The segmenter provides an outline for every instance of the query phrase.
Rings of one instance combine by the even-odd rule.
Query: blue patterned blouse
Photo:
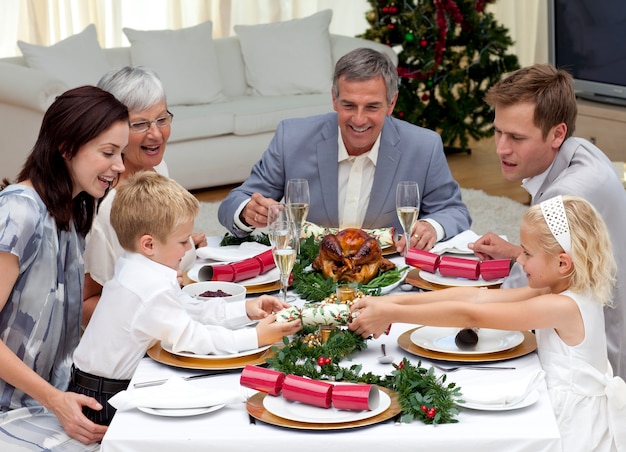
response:
[[[82,291],[84,279],[84,268],[82,254],[84,250],[84,239],[78,235],[72,223],[71,231],[59,231],[53,219],[35,190],[22,185],[11,185],[0,192],[0,251],[12,253],[18,257],[20,269],[18,278],[0,315],[0,338],[22,361],[55,387],[65,391],[68,385],[73,352],[79,341],[82,310]],[[26,406],[40,405],[37,401],[0,379],[0,411]]]

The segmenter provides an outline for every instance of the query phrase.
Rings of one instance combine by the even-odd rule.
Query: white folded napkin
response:
[[[207,246],[196,249],[196,256],[203,259],[210,259],[225,262],[233,262],[242,260],[253,257],[270,249],[270,247],[257,242],[244,242],[239,245],[219,246]]]
[[[501,406],[514,405],[520,402],[528,396],[544,379],[545,373],[541,368],[522,378],[498,384],[488,384],[482,385],[478,383],[466,385],[461,385],[462,398],[467,403],[479,405]]]
[[[468,243],[472,243],[477,240],[480,236],[471,230],[466,230],[447,240],[435,244],[430,251],[435,254],[451,253],[468,254],[473,254],[473,251],[468,248]]]
[[[166,382],[160,386],[121,391],[110,399],[109,403],[118,410],[126,410],[138,407],[143,407],[161,409],[178,409],[208,407],[217,405],[244,402],[244,397],[240,391],[219,390],[209,391],[197,387],[179,377],[172,377]]]

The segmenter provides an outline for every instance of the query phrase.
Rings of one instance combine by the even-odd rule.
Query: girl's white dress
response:
[[[552,328],[536,330],[539,358],[546,375],[546,382],[562,437],[564,451],[596,452],[601,451],[626,451],[626,383],[619,377],[613,377],[612,368],[608,362],[603,307],[591,297],[590,293],[575,293],[567,290],[561,294],[572,298],[577,304],[581,313],[585,328],[585,339],[576,346],[567,346]]]

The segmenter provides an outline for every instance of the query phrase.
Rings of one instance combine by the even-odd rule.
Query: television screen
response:
[[[579,96],[605,102],[626,104],[626,3],[622,0],[549,0],[549,14],[550,62],[557,67],[564,69],[571,73],[575,80],[575,87]]]

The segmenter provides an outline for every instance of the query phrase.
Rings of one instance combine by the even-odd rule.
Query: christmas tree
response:
[[[371,26],[361,37],[389,45],[398,50],[398,73],[400,77],[399,95],[393,115],[409,122],[440,132],[447,150],[468,150],[469,137],[476,140],[493,135],[493,111],[483,100],[485,92],[506,73],[519,68],[517,56],[505,53],[513,43],[508,34],[508,30],[496,22],[492,13],[485,11],[485,5],[496,0],[368,0],[373,9],[366,13],[366,18]]]

